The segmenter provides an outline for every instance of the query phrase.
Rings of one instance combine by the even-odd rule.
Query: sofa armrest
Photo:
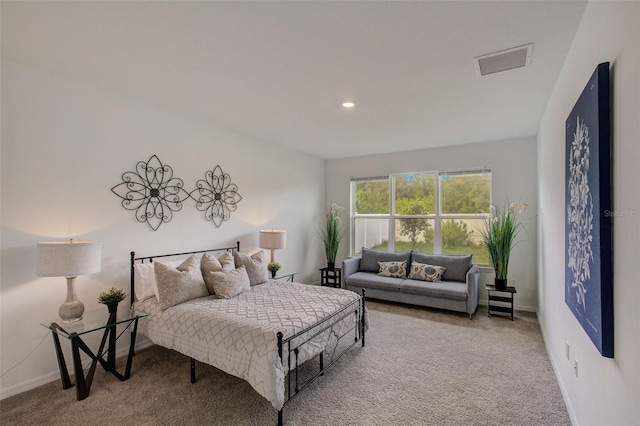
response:
[[[342,264],[342,288],[346,288],[346,278],[359,270],[360,263],[361,257],[355,257],[353,258],[345,259]]]
[[[478,303],[479,295],[480,267],[474,263],[469,270],[466,275],[467,293],[467,312],[470,316],[476,311]]]

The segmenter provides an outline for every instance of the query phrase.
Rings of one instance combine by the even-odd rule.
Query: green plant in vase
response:
[[[98,298],[98,302],[107,305],[109,312],[112,313],[116,312],[118,304],[127,297],[127,293],[121,288],[112,287],[109,290],[101,292]]]
[[[281,266],[279,263],[275,262],[270,262],[269,264],[268,262],[267,268],[271,273],[271,277],[274,278],[275,278],[276,275],[278,270],[282,267]]]
[[[485,222],[485,226],[480,231],[482,241],[489,253],[495,273],[495,285],[497,289],[506,289],[509,263],[511,251],[515,244],[515,240],[521,227],[518,217],[526,208],[526,204],[512,203],[507,203],[501,208],[496,208],[492,206],[490,215]]]
[[[335,262],[340,243],[343,237],[343,232],[342,221],[339,214],[345,209],[341,206],[333,204],[326,212],[324,228],[321,230],[320,235],[324,244],[327,263],[327,267],[332,271],[335,267]]]

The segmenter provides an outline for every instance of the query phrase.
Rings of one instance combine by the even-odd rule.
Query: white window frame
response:
[[[441,210],[442,191],[441,178],[445,176],[452,176],[470,174],[489,174],[489,205],[493,205],[492,201],[493,183],[492,169],[486,168],[472,168],[468,169],[395,173],[386,176],[381,176],[365,178],[352,178],[350,188],[350,251],[352,256],[358,255],[360,247],[355,248],[355,224],[357,219],[388,219],[388,251],[395,251],[395,224],[397,219],[409,218],[433,220],[434,234],[434,254],[442,254],[442,224],[444,220],[460,220],[469,219],[469,215],[451,214],[444,214]],[[395,215],[395,191],[394,178],[408,175],[433,175],[436,180],[435,203],[435,214],[423,215]],[[389,190],[389,214],[354,214],[355,208],[355,183],[371,180],[384,180],[388,180]],[[488,217],[489,213],[478,213],[475,218],[484,219]]]

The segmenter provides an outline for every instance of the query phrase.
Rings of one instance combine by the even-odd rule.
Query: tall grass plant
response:
[[[480,231],[483,243],[489,253],[495,272],[496,278],[500,280],[506,280],[507,278],[510,257],[512,249],[516,243],[516,238],[521,228],[521,224],[518,220],[518,216],[523,212],[526,205],[507,202],[502,208],[491,207],[491,213],[485,222],[485,226]]]
[[[343,227],[340,215],[344,208],[333,203],[330,208],[327,210],[325,218],[325,223],[320,233],[321,238],[325,247],[325,252],[328,264],[335,264],[335,262],[339,246],[343,237]]]

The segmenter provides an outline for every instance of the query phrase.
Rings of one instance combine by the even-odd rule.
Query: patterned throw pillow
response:
[[[245,267],[242,266],[234,270],[226,272],[224,271],[210,272],[210,279],[207,283],[208,289],[213,291],[218,299],[229,299],[250,289],[250,282]],[[208,288],[211,281],[212,288]]]
[[[378,262],[379,268],[378,275],[387,277],[406,278],[406,261],[400,262]]]
[[[426,264],[413,261],[411,265],[411,270],[408,277],[410,279],[433,282],[440,282],[444,273],[445,273],[446,269],[445,267],[433,265]]]
[[[250,281],[250,285],[253,286],[264,283],[268,281],[268,275],[267,266],[264,260],[264,253],[262,250],[252,255],[242,253],[235,251],[233,252],[236,267],[245,266]]]
[[[210,295],[203,280],[198,259],[192,255],[176,268],[168,264],[158,262],[154,262],[154,270],[156,278],[159,296],[158,302],[163,310],[183,302]]]
[[[200,266],[202,274],[208,290],[210,294],[214,295],[214,285],[211,273],[216,272],[230,272],[236,270],[233,256],[230,252],[226,252],[217,258],[213,254],[205,253],[202,257]]]

